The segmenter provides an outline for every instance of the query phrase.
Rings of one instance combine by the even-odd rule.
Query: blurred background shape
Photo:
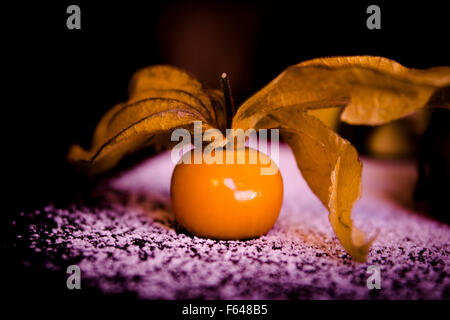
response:
[[[197,2],[181,2],[165,8],[157,21],[157,41],[162,54],[169,64],[179,67],[192,73],[210,87],[219,87],[220,75],[225,71],[231,78],[233,89],[233,94],[240,98],[251,88],[254,81],[256,49],[262,35],[261,25],[262,21],[261,10],[256,3],[238,5],[232,2],[195,1]]]
[[[82,29],[75,31],[66,29],[66,8],[73,2],[61,1],[56,4],[42,3],[28,4],[26,11],[17,4],[9,3],[7,23],[15,29],[5,35],[6,61],[14,61],[12,72],[5,76],[11,88],[7,93],[3,118],[8,136],[4,141],[7,165],[4,180],[8,190],[6,205],[14,212],[46,204],[50,200],[72,199],[81,190],[88,190],[81,177],[65,161],[69,146],[76,142],[88,148],[94,127],[103,113],[118,102],[126,100],[128,81],[136,69],[155,64],[171,64],[187,70],[212,87],[218,87],[221,72],[228,72],[237,106],[290,65],[316,57],[343,55],[374,55],[388,57],[408,67],[423,68],[450,64],[450,48],[443,39],[448,32],[447,13],[440,5],[408,6],[391,3],[382,3],[382,30],[367,30],[366,25],[368,2],[350,3],[297,2],[283,1],[257,2],[243,1],[183,1],[107,3],[81,2]],[[381,157],[420,159],[420,185],[417,199],[434,199],[438,213],[446,210],[445,198],[449,180],[449,110],[434,110],[431,116],[427,114],[418,115],[378,128],[346,125],[338,122],[339,108],[313,114],[353,143],[362,155]]]

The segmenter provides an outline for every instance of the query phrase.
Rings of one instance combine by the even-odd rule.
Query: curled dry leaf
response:
[[[299,169],[312,190],[328,210],[330,223],[343,246],[356,261],[364,261],[374,237],[368,239],[362,231],[352,225],[351,212],[354,202],[359,198],[361,191],[361,165],[355,148],[313,116],[309,115],[307,111],[325,108],[342,108],[341,120],[354,124],[379,125],[402,117],[424,107],[450,107],[450,67],[437,67],[424,70],[409,69],[391,60],[381,57],[355,56],[313,59],[290,67],[244,103],[232,118],[232,129],[267,128],[279,128],[285,140],[293,150]],[[167,146],[168,134],[174,129],[182,127],[192,130],[193,121],[202,121],[204,130],[218,127],[223,133],[228,122],[223,93],[217,90],[210,90],[192,76],[176,68],[168,66],[153,66],[138,71],[130,81],[129,100],[112,108],[102,117],[95,131],[91,150],[85,150],[79,146],[72,146],[68,159],[93,175],[110,169],[125,155],[150,145]]]
[[[300,108],[288,107],[269,113],[256,124],[256,128],[279,128],[284,141],[290,146],[294,154],[299,169],[311,189],[329,211],[329,220],[338,238],[348,253],[357,261],[365,261],[369,248],[375,237],[367,240],[364,233],[353,225],[351,218],[351,212],[354,202],[359,198],[361,191],[361,174],[362,166],[355,148],[346,140],[324,125],[321,121],[310,115]]]
[[[252,127],[262,115],[280,107],[297,106],[307,109],[338,107],[346,106],[340,116],[343,121],[354,124],[379,125],[402,117],[414,111],[425,107],[435,93],[447,98],[440,102],[440,107],[448,107],[448,93],[450,82],[450,67],[437,67],[424,70],[409,69],[391,60],[382,57],[362,56],[348,57],[318,58],[295,65],[289,67],[265,87],[250,98],[239,108],[233,120],[235,127]]]
[[[351,209],[355,201],[359,198],[361,185],[361,166],[355,148],[346,140],[340,137],[306,112],[323,108],[343,108],[340,118],[348,123],[374,125],[383,124],[402,117],[425,106],[444,107],[449,106],[450,67],[438,67],[425,70],[408,69],[394,61],[382,57],[358,56],[314,59],[289,67],[265,87],[250,98],[239,108],[233,120],[233,127],[245,129],[255,127],[280,127],[284,139],[293,150],[299,168],[308,185],[329,211],[330,222],[340,242],[356,261],[365,261],[369,248],[375,237],[368,239],[364,233],[353,225],[351,218]]]
[[[216,92],[209,92],[202,83],[187,73],[176,68],[168,66],[153,66],[137,71],[131,80],[129,91],[129,100],[125,103],[118,104],[106,112],[99,122],[95,130],[91,150],[86,150],[76,144],[69,151],[68,159],[92,175],[104,172],[115,166],[121,158],[140,149],[150,146],[163,147],[170,145],[170,131],[179,128],[185,128],[193,132],[192,124],[196,121],[201,121],[203,125],[203,131],[212,128],[225,126],[217,120],[223,121],[223,107],[220,103],[220,95]]]

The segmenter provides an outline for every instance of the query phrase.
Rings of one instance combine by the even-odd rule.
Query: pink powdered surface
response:
[[[413,163],[364,160],[363,179],[363,196],[353,210],[354,223],[370,235],[381,230],[370,252],[367,263],[355,263],[343,249],[336,238],[328,221],[327,211],[309,189],[298,170],[289,147],[282,146],[280,150],[280,167],[285,186],[284,203],[279,219],[271,231],[260,238],[244,241],[218,241],[193,237],[176,228],[169,197],[170,178],[173,168],[169,153],[163,153],[101,184],[93,195],[102,200],[94,205],[76,201],[70,208],[58,208],[52,205],[28,215],[46,215],[46,226],[31,223],[27,235],[30,247],[37,253],[48,257],[47,267],[53,270],[64,269],[75,260],[81,269],[83,285],[98,289],[107,294],[132,293],[139,298],[158,299],[202,298],[207,299],[369,299],[378,298],[401,299],[450,299],[449,261],[450,227],[413,210],[411,198],[416,179],[415,167]],[[381,290],[369,290],[366,285],[368,265],[381,266]]]

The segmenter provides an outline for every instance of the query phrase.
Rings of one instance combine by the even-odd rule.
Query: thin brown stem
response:
[[[227,73],[222,73],[221,78],[221,82],[224,95],[226,111],[227,115],[227,128],[231,128],[232,123],[232,119],[235,113],[235,109],[229,80]]]

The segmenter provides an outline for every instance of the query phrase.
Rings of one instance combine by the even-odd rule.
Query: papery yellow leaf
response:
[[[339,240],[348,253],[357,261],[365,261],[369,249],[374,238],[368,239],[363,232],[354,226],[351,219],[351,212],[354,202],[359,198],[361,191],[361,174],[362,166],[358,158],[357,152],[350,142],[342,138],[333,131],[324,125],[321,121],[310,115],[300,108],[291,107],[277,110],[276,112],[269,113],[260,119],[254,128],[279,128],[282,136],[292,149],[299,169],[311,189],[329,211],[329,220]]]
[[[197,116],[198,120],[206,123],[208,122],[203,115],[191,106],[174,99],[162,98],[151,98],[149,99],[145,99],[134,103],[128,104],[119,110],[111,117],[106,125],[107,134],[103,139],[110,139],[133,124],[154,114],[163,113],[173,110],[185,111]]]
[[[155,144],[155,141],[162,141],[158,138],[161,134],[169,140],[171,130],[184,127],[190,129],[194,121],[201,121],[200,115],[183,109],[172,109],[166,111],[154,113],[135,122],[115,135],[101,143],[97,149],[85,150],[77,145],[72,146],[68,155],[68,160],[73,163],[84,169],[91,175],[102,173],[112,168],[118,163],[121,158],[138,150],[149,146]],[[207,123],[203,122],[203,131],[212,128]]]
[[[182,90],[176,89],[147,89],[143,91],[137,92],[129,98],[126,104],[129,105],[141,102],[142,101],[155,100],[156,102],[159,100],[171,100],[175,102],[183,103],[196,110],[204,116],[206,120],[210,122],[214,122],[215,114],[210,114],[210,108],[205,106],[201,100],[192,94]]]
[[[152,145],[158,147],[170,145],[170,133],[173,129],[185,127],[192,131],[192,125],[194,121],[202,121],[204,130],[219,126],[214,119],[222,117],[220,103],[220,96],[216,93],[211,93],[197,80],[190,75],[176,68],[167,66],[153,66],[138,71],[132,78],[130,85],[130,96],[128,102],[118,104],[106,112],[99,122],[94,133],[91,149],[85,150],[79,146],[72,146],[68,156],[69,161],[83,168],[92,175],[104,172],[114,167],[121,158],[142,148]]]
[[[148,96],[149,90],[157,90],[161,92],[169,90],[180,94],[178,98],[182,101],[188,104],[192,104],[192,100],[196,100],[204,110],[200,111],[210,123],[215,123],[216,119],[215,115],[215,111],[206,87],[197,78],[182,70],[171,66],[163,65],[157,65],[148,67],[138,70],[132,77],[129,86],[129,101],[131,102],[151,97],[161,97],[161,95],[154,95]],[[191,102],[187,101],[188,98]]]
[[[434,103],[429,105],[448,107],[449,101],[448,88],[450,84],[450,67],[436,67],[424,70],[409,69],[387,58],[367,56],[321,58],[311,60],[289,67],[261,90],[246,101],[238,110],[233,120],[235,127],[253,127],[262,115],[279,108],[295,105],[307,109],[338,107],[346,106],[341,115],[341,120],[354,124],[378,125],[397,119],[426,106],[433,94],[440,92],[440,99],[432,99]]]
[[[368,239],[364,233],[353,225],[351,218],[351,210],[361,191],[361,165],[355,148],[308,112],[334,120],[335,115],[321,115],[319,109],[336,108],[336,115],[342,108],[341,119],[349,123],[375,125],[395,120],[424,107],[450,107],[450,67],[439,67],[423,70],[409,69],[389,59],[369,56],[356,56],[314,59],[289,67],[266,86],[246,101],[238,110],[232,120],[232,129],[280,128],[285,141],[291,146],[301,173],[312,190],[328,210],[330,223],[343,246],[356,261],[364,261],[374,237]],[[130,81],[128,101],[116,105],[104,115],[97,125],[90,150],[85,150],[79,146],[73,146],[67,158],[93,175],[111,169],[123,156],[149,146],[170,146],[169,136],[172,130],[182,127],[192,130],[193,121],[202,121],[204,130],[215,127],[224,132],[229,121],[226,105],[233,105],[228,98],[226,104],[222,91],[207,89],[202,83],[186,72],[170,66],[153,66],[137,71]]]
[[[355,56],[314,59],[289,67],[276,78],[246,101],[238,110],[233,119],[232,127],[240,129],[281,127],[285,140],[293,150],[300,170],[311,189],[328,209],[330,222],[344,248],[358,261],[365,261],[368,250],[374,238],[367,239],[364,233],[352,225],[351,208],[359,196],[361,183],[361,168],[355,148],[346,140],[340,137],[306,112],[327,108],[342,108],[341,119],[352,124],[378,125],[397,119],[424,107],[450,107],[450,67],[437,67],[424,70],[409,69],[389,59],[369,56]]]
[[[328,127],[334,130],[337,129],[339,122],[340,115],[342,111],[342,108],[329,108],[325,109],[321,108],[322,109],[312,109],[308,110],[308,114],[312,115],[320,120]]]

